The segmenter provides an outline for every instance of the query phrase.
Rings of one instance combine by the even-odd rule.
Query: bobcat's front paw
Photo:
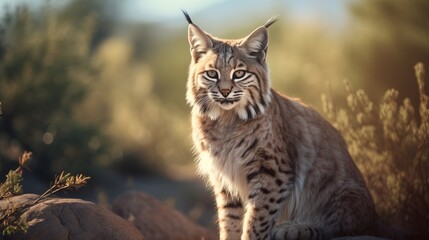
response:
[[[271,240],[323,240],[323,233],[320,228],[306,224],[294,224],[286,223],[276,226],[272,231],[271,236]]]

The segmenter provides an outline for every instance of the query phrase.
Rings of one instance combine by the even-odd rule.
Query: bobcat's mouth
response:
[[[214,101],[222,105],[228,105],[233,104],[239,101],[241,99],[237,98],[215,98]]]
[[[235,107],[236,103],[239,102],[239,99],[227,99],[223,98],[225,99],[215,99],[215,102],[219,104],[221,108],[226,109],[224,110],[229,110]]]
[[[216,101],[223,105],[225,104],[226,105],[235,103],[236,101],[226,99],[222,100]]]

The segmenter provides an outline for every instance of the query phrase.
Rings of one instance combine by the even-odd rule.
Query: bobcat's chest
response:
[[[217,185],[228,191],[233,195],[242,197],[247,196],[248,190],[246,177],[247,175],[245,167],[246,163],[252,159],[258,147],[262,147],[263,141],[259,138],[267,132],[259,123],[255,122],[244,124],[237,123],[228,125],[214,122],[201,121],[193,124],[193,140],[199,155],[198,167],[201,174],[208,177],[209,181],[214,185]]]

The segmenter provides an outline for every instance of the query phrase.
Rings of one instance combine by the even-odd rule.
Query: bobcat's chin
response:
[[[218,107],[219,105],[222,109],[226,110],[230,110],[237,106],[237,102],[225,100],[221,101],[217,101]]]
[[[248,116],[244,117],[239,113],[243,112],[241,104],[238,102],[229,102],[225,101],[223,102],[215,101],[215,105],[212,106],[212,108],[204,114],[209,117],[212,120],[216,120],[222,115],[227,116],[225,115],[231,116],[230,113],[237,114],[239,118],[244,119],[246,120]]]

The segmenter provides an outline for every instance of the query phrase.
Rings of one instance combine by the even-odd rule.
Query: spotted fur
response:
[[[372,200],[361,175],[348,153],[346,144],[340,134],[314,110],[297,100],[282,95],[271,89],[266,60],[268,41],[267,28],[276,21],[271,20],[241,40],[226,40],[217,38],[203,31],[193,23],[189,16],[185,13],[189,23],[188,34],[191,56],[186,98],[192,109],[192,121],[193,139],[198,159],[198,170],[205,177],[213,189],[216,199],[220,232],[220,239],[328,239],[339,236],[372,233],[376,217]]]

